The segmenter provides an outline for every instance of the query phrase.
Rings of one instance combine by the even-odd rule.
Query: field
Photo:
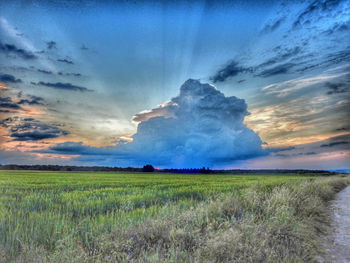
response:
[[[293,262],[301,262],[312,255],[309,250],[319,249],[318,244],[312,241],[307,245],[306,238],[314,237],[320,229],[303,231],[322,215],[325,219],[323,208],[334,193],[349,183],[348,178],[335,177],[331,178],[302,175],[224,175],[140,173],[117,173],[13,171],[0,171],[0,262],[200,262],[254,262],[261,260],[277,260],[289,255]],[[286,248],[285,252],[281,252],[282,247]]]

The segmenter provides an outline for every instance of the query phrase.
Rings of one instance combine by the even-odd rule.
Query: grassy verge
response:
[[[122,227],[112,227],[107,231],[100,232],[98,227],[82,240],[76,240],[76,236],[81,236],[84,231],[84,220],[75,231],[56,242],[54,249],[48,249],[41,246],[33,246],[23,243],[19,254],[12,262],[317,262],[322,254],[322,248],[318,238],[325,233],[328,223],[328,201],[332,199],[336,193],[350,183],[350,177],[330,177],[288,182],[276,185],[266,185],[262,183],[213,196],[189,206],[184,209],[180,202],[165,204],[157,210],[157,214],[136,224],[131,223]]]

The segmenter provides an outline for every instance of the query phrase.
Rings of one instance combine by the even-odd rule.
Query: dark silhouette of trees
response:
[[[1,165],[0,163],[0,170],[31,170],[54,171],[93,171],[97,172],[101,171],[108,172],[153,172],[170,173],[193,174],[259,174],[302,174],[329,175],[334,175],[338,173],[346,173],[348,172],[337,171],[315,170],[299,170],[277,169],[248,170],[235,169],[225,170],[212,170],[209,168],[201,167],[203,168],[188,168],[178,169],[170,168],[156,169],[150,164],[144,166],[143,168],[139,167],[115,167],[93,166],[71,166],[49,165],[23,165],[11,164]]]
[[[144,166],[143,167],[142,171],[145,172],[154,172],[154,170],[155,170],[153,166],[149,164],[148,164]]]

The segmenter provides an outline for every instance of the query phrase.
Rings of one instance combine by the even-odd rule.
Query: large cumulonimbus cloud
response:
[[[259,136],[243,124],[244,117],[248,114],[245,100],[234,97],[227,97],[213,86],[208,84],[202,84],[196,80],[188,79],[181,87],[179,95],[155,109],[134,115],[134,121],[139,122],[136,134],[134,134],[132,142],[112,147],[100,148],[101,154],[107,159],[109,154],[114,161],[114,165],[141,165],[148,163],[163,167],[199,167],[204,166],[217,167],[230,164],[237,160],[243,160],[266,154],[261,147],[262,142]],[[73,153],[81,155],[80,160],[85,161],[96,159],[99,151],[93,150],[89,147],[79,144],[78,150]],[[64,143],[53,149],[61,153],[72,154],[72,143]]]
[[[161,164],[183,167],[197,167],[203,165],[211,166],[224,163],[232,163],[232,161],[250,158],[263,154],[261,146],[262,142],[258,135],[243,125],[243,119],[248,114],[245,100],[234,97],[226,97],[212,85],[202,84],[196,80],[188,79],[181,87],[179,95],[160,107],[147,112],[136,115],[134,119],[140,121],[137,132],[133,137],[133,143],[124,145],[140,157]]]

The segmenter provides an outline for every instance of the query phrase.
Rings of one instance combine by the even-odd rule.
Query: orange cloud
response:
[[[304,136],[281,138],[274,138],[276,139],[270,141],[266,147],[281,147],[294,146],[304,144],[311,143],[328,139],[332,137],[350,134],[347,132],[340,132],[338,133],[332,133],[316,135],[308,136]]]
[[[57,154],[39,153],[35,153],[35,154],[37,157],[37,159],[56,159],[69,160],[79,157],[79,155],[67,155]]]
[[[0,89],[9,89],[4,85],[6,84],[0,83]]]

